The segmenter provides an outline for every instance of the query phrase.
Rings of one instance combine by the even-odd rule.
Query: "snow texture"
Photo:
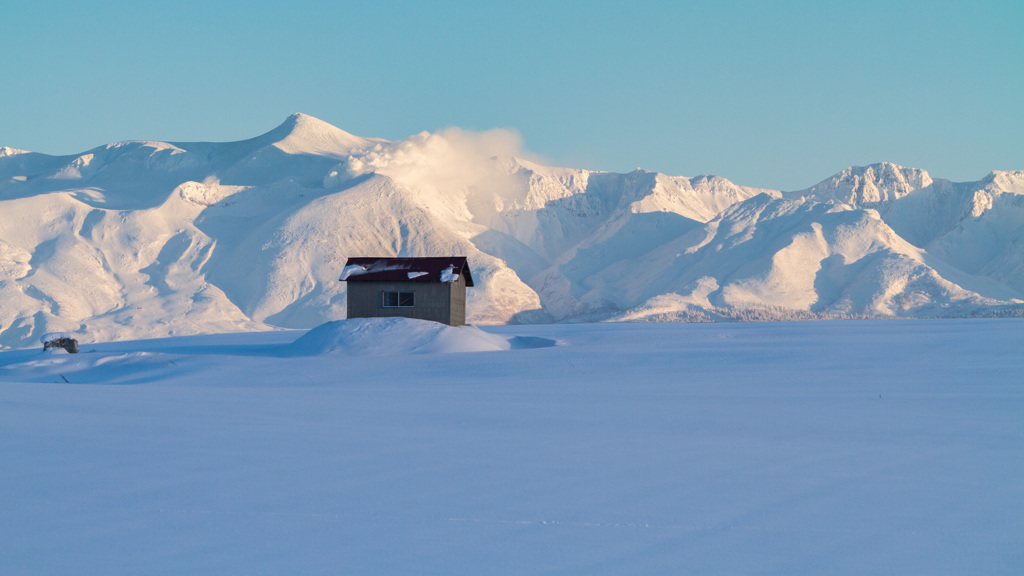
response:
[[[775,323],[666,324],[626,323],[505,326],[466,330],[389,320],[334,322],[313,330],[214,335],[83,345],[79,354],[44,354],[39,350],[0,351],[0,573],[5,574],[532,574],[1018,574],[1024,558],[1024,418],[1024,320],[1020,319],[779,322]],[[491,350],[461,353],[486,342]]]
[[[400,142],[358,137],[309,116],[296,113],[269,133],[237,143],[124,141],[66,157],[0,148],[0,349],[32,346],[44,332],[85,331],[96,341],[283,328],[307,329],[346,316],[346,283],[337,279],[360,271],[344,269],[348,257],[467,255],[477,285],[468,291],[467,320],[474,324],[604,320],[719,320],[884,317],[1022,316],[1024,305],[1024,171],[993,172],[978,182],[955,183],[889,163],[849,168],[805,190],[788,193],[740,186],[718,176],[677,177],[639,170],[622,174],[546,166],[523,157],[516,134],[498,129],[478,134],[455,129],[419,134]]]

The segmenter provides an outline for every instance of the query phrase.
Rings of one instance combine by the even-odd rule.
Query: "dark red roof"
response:
[[[357,257],[348,259],[339,281],[377,281],[428,282],[438,283],[454,281],[460,275],[465,276],[466,286],[473,287],[473,281],[466,257],[433,257],[411,258]]]

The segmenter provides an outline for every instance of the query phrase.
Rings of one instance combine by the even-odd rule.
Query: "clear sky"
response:
[[[518,130],[526,147],[552,164],[624,172],[639,167],[675,175],[719,174],[740,184],[789,190],[807,187],[848,166],[891,161],[957,181],[977,180],[993,169],[1024,169],[1024,3],[1020,0],[840,2],[562,2],[398,1],[316,2],[149,0],[82,2],[6,0],[0,10],[0,145],[53,154],[70,154],[120,140],[221,141],[245,139],[271,130],[293,112],[305,112],[357,135],[397,139],[450,126],[479,130],[500,127]]]

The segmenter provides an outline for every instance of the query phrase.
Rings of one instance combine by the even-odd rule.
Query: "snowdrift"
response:
[[[371,318],[328,322],[309,331],[270,331],[204,335],[102,343],[89,342],[82,345],[80,353],[71,354],[60,348],[43,351],[39,348],[0,352],[0,380],[46,383],[133,385],[157,382],[169,377],[182,378],[196,370],[204,370],[206,358],[233,358],[232,362],[251,363],[272,367],[303,365],[302,361],[338,362],[341,357],[359,364],[374,363],[370,358],[388,356],[387,363],[400,361],[400,357],[422,358],[457,353],[516,351],[557,346],[561,343],[555,339],[521,333],[517,328],[494,327],[495,334],[472,326],[453,327],[435,322],[402,318]],[[232,374],[223,374],[223,383],[232,384],[240,382]]]
[[[283,356],[312,356],[330,354],[340,354],[356,356],[390,356],[395,355],[495,351],[507,350],[512,347],[507,339],[497,335],[487,333],[473,326],[454,327],[430,321],[394,317],[396,318],[363,318],[329,322],[315,328],[282,349]]]

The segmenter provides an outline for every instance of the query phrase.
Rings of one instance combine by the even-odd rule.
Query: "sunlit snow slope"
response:
[[[357,137],[309,116],[295,114],[272,131],[251,140],[228,143],[120,142],[64,158],[0,147],[0,347],[30,346],[43,332],[87,332],[90,341],[287,327],[307,328],[345,316],[345,284],[337,278],[349,256],[468,255],[477,286],[470,290],[469,322],[486,323],[619,319],[690,320],[840,316],[935,316],[1022,315],[1024,295],[1024,172],[994,172],[979,182],[953,183],[890,164],[851,168],[802,192],[786,193],[742,187],[716,176],[674,177],[638,170],[627,175],[548,166],[522,159],[515,136],[499,130],[478,134],[453,129],[396,142]]]

